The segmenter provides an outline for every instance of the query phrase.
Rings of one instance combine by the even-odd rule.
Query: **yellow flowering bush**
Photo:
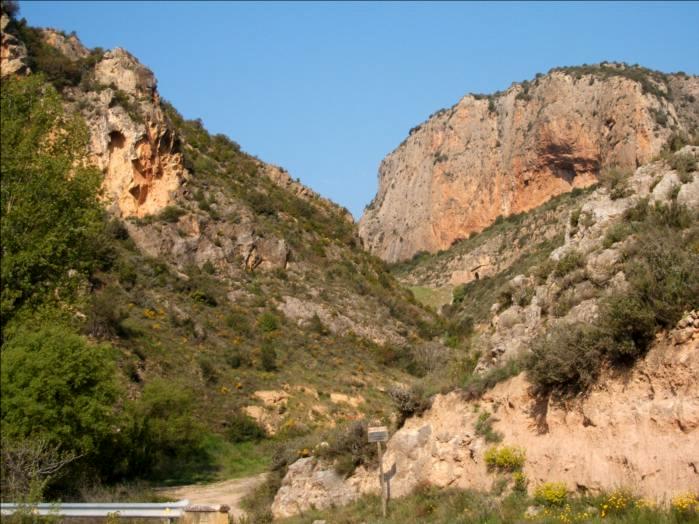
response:
[[[622,491],[616,491],[606,497],[600,509],[600,516],[603,518],[609,514],[620,513],[627,509],[634,502],[634,498],[629,494]]]
[[[696,494],[686,493],[677,496],[673,498],[671,503],[673,510],[685,514],[690,514],[699,512],[699,499]]]
[[[535,490],[534,497],[537,502],[549,506],[561,506],[565,503],[567,496],[567,488],[565,484],[560,482],[547,482],[539,485]]]
[[[518,471],[513,474],[512,478],[513,478],[514,485],[513,487],[514,491],[522,493],[526,493],[528,481],[526,476],[522,471]]]
[[[496,469],[502,471],[508,471],[512,472],[521,470],[526,460],[526,455],[524,449],[512,446],[492,446],[484,453],[484,459],[487,465],[490,470]]]

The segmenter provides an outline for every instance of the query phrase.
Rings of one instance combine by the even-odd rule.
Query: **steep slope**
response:
[[[563,482],[570,493],[597,493],[626,487],[636,495],[662,501],[699,488],[696,459],[699,424],[699,393],[696,387],[696,363],[699,356],[699,273],[699,218],[699,147],[688,145],[636,170],[633,174],[561,198],[510,222],[506,220],[438,255],[420,257],[399,267],[401,278],[426,286],[442,283],[441,267],[456,269],[490,244],[511,246],[540,227],[542,236],[529,247],[525,240],[514,255],[491,253],[498,260],[493,273],[455,287],[453,303],[442,309],[447,318],[475,318],[478,322],[470,347],[472,358],[442,366],[435,374],[441,393],[431,397],[431,408],[408,419],[390,439],[383,469],[390,471],[392,496],[403,496],[422,484],[480,490],[502,490],[516,481],[510,476],[520,449],[530,491],[545,482]],[[360,467],[346,479],[337,474],[337,464],[320,454],[292,463],[273,502],[273,513],[282,518],[311,508],[345,504],[363,495],[379,491],[375,467]],[[492,462],[497,449],[503,450],[505,465],[500,468]]]
[[[435,252],[447,248],[455,241],[482,230],[497,218],[537,207],[555,195],[594,184],[601,169],[611,166],[634,169],[656,156],[672,132],[694,132],[698,124],[699,78],[682,74],[666,75],[634,66],[604,63],[596,66],[556,69],[531,81],[513,85],[504,92],[488,95],[467,95],[451,108],[438,111],[423,124],[413,128],[404,142],[383,160],[379,169],[379,190],[360,222],[360,235],[371,252],[390,262],[408,259],[419,251]]]
[[[88,158],[102,173],[102,200],[108,213],[105,219],[106,251],[101,269],[90,273],[63,266],[51,283],[56,292],[26,303],[6,321],[9,337],[50,304],[65,323],[95,341],[104,341],[117,348],[121,381],[126,385],[123,403],[136,402],[152,387],[162,395],[182,393],[189,400],[173,404],[157,417],[186,417],[185,427],[202,429],[196,440],[208,434],[237,441],[259,437],[240,414],[245,413],[278,441],[376,414],[389,415],[390,399],[379,391],[395,382],[412,382],[405,364],[411,349],[431,339],[436,316],[418,305],[390,275],[380,260],[363,251],[350,213],[293,180],[285,170],[244,153],[236,143],[222,135],[211,136],[199,121],[187,121],[169,104],[160,100],[154,74],[125,50],[86,50],[77,38],[57,31],[35,29],[3,15],[3,41],[15,46],[2,57],[3,85],[26,82],[22,77],[46,79],[45,92],[58,89],[67,115],[80,115],[88,127]],[[194,472],[182,473],[187,460],[178,458],[157,475],[208,475],[213,464],[199,464]],[[244,448],[238,462],[264,464],[271,449]],[[236,461],[227,459],[223,471],[237,471]],[[25,64],[26,68],[8,67],[9,59]]]
[[[485,452],[492,447],[476,429],[482,413],[491,414],[492,430],[500,433],[503,443],[520,447],[526,455],[523,471],[532,486],[548,482],[563,482],[572,493],[592,493],[623,488],[632,489],[634,495],[666,502],[679,494],[699,490],[698,464],[699,450],[699,392],[695,379],[699,370],[699,328],[694,326],[687,342],[676,344],[672,335],[658,339],[654,348],[632,372],[619,376],[610,375],[586,397],[563,403],[549,402],[532,394],[529,384],[522,375],[498,385],[476,402],[466,400],[457,392],[435,397],[431,409],[419,417],[412,418],[393,435],[387,446],[384,469],[391,472],[391,497],[403,497],[421,485],[490,491],[503,478],[487,466]],[[313,458],[303,458],[292,466],[274,502],[273,511],[276,517],[287,517],[312,508],[345,504],[365,493],[380,492],[377,471],[362,469],[345,481]]]

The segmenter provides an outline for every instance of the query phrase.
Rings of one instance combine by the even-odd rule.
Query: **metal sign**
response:
[[[372,427],[368,427],[368,442],[386,442],[388,439],[388,428],[385,426],[376,426]]]

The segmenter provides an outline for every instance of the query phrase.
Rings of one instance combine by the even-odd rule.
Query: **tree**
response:
[[[90,345],[84,338],[59,325],[47,325],[36,330],[21,329],[3,345],[1,359],[2,396],[0,400],[2,440],[36,439],[44,442],[47,448],[80,455],[95,455],[112,440],[118,426],[116,402],[120,395],[116,378],[115,356],[110,345]]]
[[[97,267],[104,256],[104,243],[101,239],[104,228],[103,213],[98,200],[101,177],[97,169],[87,166],[86,157],[88,135],[85,125],[76,117],[64,116],[60,95],[37,74],[26,78],[3,80],[1,98],[0,206],[0,233],[2,237],[1,256],[0,310],[3,327],[24,304],[45,300],[51,291],[66,281],[69,270],[87,275]]]

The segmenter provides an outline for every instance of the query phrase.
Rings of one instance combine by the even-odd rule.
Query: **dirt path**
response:
[[[162,488],[158,488],[157,492],[163,495],[177,500],[188,499],[191,504],[213,505],[218,504],[227,504],[230,508],[230,514],[237,518],[243,515],[244,511],[240,507],[240,500],[264,481],[267,474],[263,473],[255,476],[241,478],[206,484],[199,484]]]

